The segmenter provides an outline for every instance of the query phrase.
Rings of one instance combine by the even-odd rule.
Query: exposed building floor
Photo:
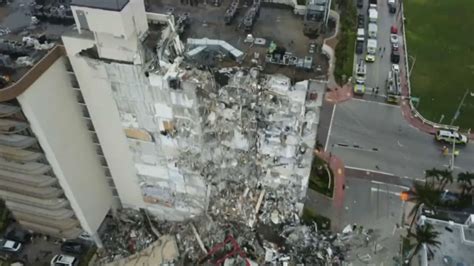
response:
[[[211,5],[205,5],[193,6],[180,4],[180,1],[166,0],[158,0],[150,2],[150,12],[172,12],[176,17],[188,12],[191,20],[190,25],[184,32],[182,40],[186,43],[186,38],[201,38],[218,39],[226,41],[238,49],[247,54],[242,65],[248,66],[255,52],[260,54],[259,64],[263,63],[266,51],[271,41],[273,41],[279,46],[284,47],[287,51],[298,57],[312,56],[314,59],[314,71],[297,70],[293,67],[287,67],[276,65],[267,64],[264,71],[269,74],[280,73],[293,78],[298,81],[310,78],[315,78],[324,77],[327,72],[328,65],[327,58],[317,51],[313,54],[309,54],[309,43],[314,41],[303,34],[303,17],[294,14],[292,8],[282,5],[266,4],[261,7],[260,15],[257,19],[252,32],[246,32],[243,29],[239,28],[239,24],[247,9],[246,7],[241,7],[236,16],[230,25],[225,25],[224,18],[225,11],[230,1],[224,0],[222,5],[218,7]],[[255,38],[264,38],[266,41],[265,45],[250,45],[244,41],[249,33]],[[223,62],[222,66],[227,66],[236,62],[232,62],[227,65]]]

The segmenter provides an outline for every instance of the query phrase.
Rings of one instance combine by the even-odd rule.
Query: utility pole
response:
[[[454,115],[451,121],[450,126],[452,126],[455,120],[459,117],[462,106],[463,105],[467,95],[469,91],[469,89],[466,89],[465,93],[462,98],[461,102],[460,102]],[[453,171],[454,169],[455,151],[456,140],[454,138],[453,142],[453,146],[452,148],[451,157],[450,170]]]

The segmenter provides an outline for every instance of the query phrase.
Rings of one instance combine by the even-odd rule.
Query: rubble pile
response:
[[[146,217],[141,213],[137,211],[129,209],[122,209],[114,218],[106,219],[101,238],[104,246],[103,253],[99,255],[102,259],[102,262],[110,262],[127,257],[146,248],[157,239],[146,224]]]

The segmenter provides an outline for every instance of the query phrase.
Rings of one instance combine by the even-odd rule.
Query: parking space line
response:
[[[328,143],[329,145],[329,140],[331,136],[332,125],[333,123],[335,112],[337,104],[334,104],[333,107],[331,116],[330,123],[327,135],[326,142],[324,148],[325,151],[327,151]]]

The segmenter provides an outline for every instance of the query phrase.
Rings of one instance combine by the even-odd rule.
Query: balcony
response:
[[[12,134],[8,135],[4,135],[0,134],[0,145],[3,145],[20,149],[24,149],[33,146],[37,142],[36,138],[31,137],[22,135]]]
[[[58,220],[54,219],[46,218],[39,216],[31,215],[31,214],[18,211],[14,211],[13,214],[14,215],[16,219],[27,222],[34,223],[40,225],[46,226],[63,230],[68,230],[73,228],[79,226],[79,222],[76,219],[72,218],[62,219]]]
[[[34,187],[48,187],[57,184],[57,179],[50,176],[44,175],[31,175],[23,174],[5,170],[0,169],[0,182],[3,181],[14,182],[16,183]]]
[[[70,203],[66,199],[62,198],[42,199],[37,198],[28,196],[18,193],[7,191],[0,190],[0,197],[7,201],[15,202],[32,206],[39,208],[51,210],[56,210],[68,207]]]
[[[63,208],[63,209],[56,210],[52,210],[42,209],[19,203],[12,202],[7,200],[6,205],[13,213],[17,212],[26,213],[28,214],[37,216],[39,218],[43,218],[56,220],[67,219],[74,217],[74,212],[71,210]]]
[[[4,119],[0,119],[0,134],[8,134],[6,135],[12,134],[16,134],[21,132],[28,128],[30,128],[29,127],[28,123],[15,121],[15,120]]]
[[[63,230],[56,228],[44,225],[42,225],[26,221],[24,221],[19,219],[19,223],[25,228],[29,229],[35,232],[41,233],[52,236],[58,238],[73,239],[78,237],[83,231],[83,230],[78,227],[75,227],[68,230]]]
[[[44,159],[44,155],[41,153],[25,150],[18,149],[0,145],[0,157],[2,157],[7,160],[17,161],[22,162],[29,162],[38,161]]]
[[[49,165],[35,162],[17,163],[19,162],[8,161],[4,159],[0,158],[0,169],[23,174],[32,175],[42,175],[46,174],[51,171],[51,167]]]
[[[54,187],[32,187],[17,183],[3,180],[0,180],[0,191],[18,193],[29,197],[33,197],[41,199],[52,199],[57,198],[63,195],[63,191],[61,189]]]
[[[3,104],[0,104],[0,118],[3,117],[8,117],[17,113],[21,111],[21,109],[20,107],[6,104],[1,103]]]

